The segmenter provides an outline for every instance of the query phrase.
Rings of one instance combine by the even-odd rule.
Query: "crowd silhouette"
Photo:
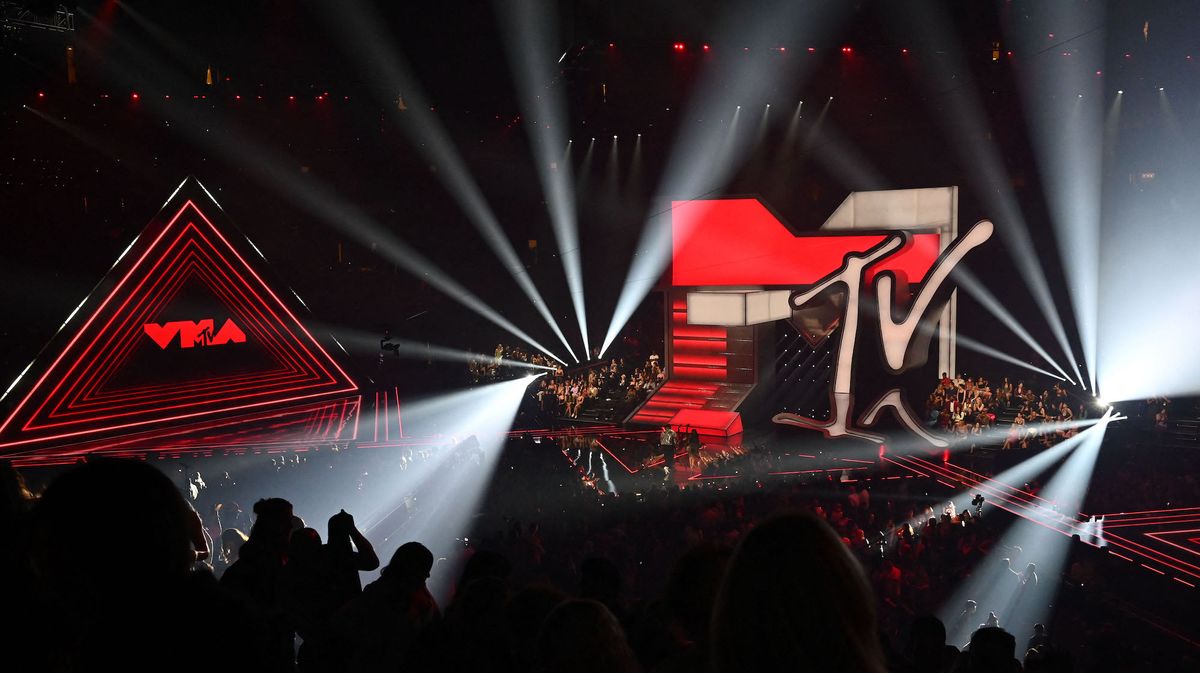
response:
[[[289,501],[272,496],[255,502],[251,515],[226,519],[251,521],[248,536],[232,528],[207,536],[187,496],[162,471],[144,462],[96,459],[64,471],[36,498],[15,470],[3,468],[4,592],[19,619],[6,633],[9,670],[177,670],[336,671],[761,671],[937,672],[1089,670],[1097,656],[1147,658],[1122,670],[1162,670],[1161,661],[1123,641],[1125,656],[1079,648],[1108,629],[1131,629],[1127,622],[1088,615],[1091,604],[1060,600],[1052,627],[1010,622],[991,605],[974,606],[946,624],[932,615],[983,561],[999,550],[1021,569],[1037,555],[997,547],[1010,519],[943,514],[941,501],[921,495],[915,480],[798,478],[738,491],[714,482],[612,498],[567,482],[558,490],[529,488],[529,482],[493,485],[483,508],[500,510],[472,530],[472,543],[441,606],[427,583],[445,556],[414,540],[397,546],[373,581],[361,582],[384,561],[347,511],[333,515],[323,530],[305,525]],[[565,465],[529,451],[506,451],[503,469],[529,470],[540,484]],[[1097,561],[1082,558],[1069,569],[1099,586]]]

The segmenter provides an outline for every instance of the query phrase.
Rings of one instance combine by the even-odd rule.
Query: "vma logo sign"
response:
[[[162,324],[148,323],[143,325],[144,332],[162,349],[167,349],[178,336],[179,347],[185,349],[200,346],[218,346],[230,343],[245,343],[246,335],[231,319],[227,319],[220,329],[214,333],[214,319],[203,319],[197,322],[189,321],[173,321]]]

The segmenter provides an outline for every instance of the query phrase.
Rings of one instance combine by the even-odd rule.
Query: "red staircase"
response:
[[[755,354],[754,331],[752,327],[730,327],[687,325],[686,290],[673,292],[667,370],[667,380],[648,400],[631,415],[628,422],[661,425],[666,424],[682,409],[734,411],[755,386]]]

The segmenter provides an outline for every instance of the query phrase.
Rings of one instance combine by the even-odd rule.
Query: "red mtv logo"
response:
[[[144,332],[162,349],[167,349],[178,334],[180,348],[191,348],[195,346],[216,346],[231,343],[243,343],[247,340],[245,334],[231,319],[227,319],[218,332],[214,333],[214,319],[203,319],[197,322],[189,321],[172,321],[160,325],[156,323],[147,323],[143,325]]]

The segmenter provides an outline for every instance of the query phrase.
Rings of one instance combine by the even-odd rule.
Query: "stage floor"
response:
[[[877,463],[858,452],[816,450],[805,444],[780,456],[778,452],[772,452],[769,460],[755,460],[755,453],[761,450],[758,445],[740,435],[724,440],[703,436],[698,464],[692,465],[685,449],[675,452],[675,468],[669,476],[664,467],[664,457],[658,444],[659,430],[590,430],[577,427],[570,436],[548,437],[541,441],[556,441],[563,455],[579,472],[581,477],[601,493],[618,496],[642,492],[667,485],[683,488],[727,480],[780,478],[801,475],[849,483]],[[913,478],[910,473],[902,471],[896,478]]]

